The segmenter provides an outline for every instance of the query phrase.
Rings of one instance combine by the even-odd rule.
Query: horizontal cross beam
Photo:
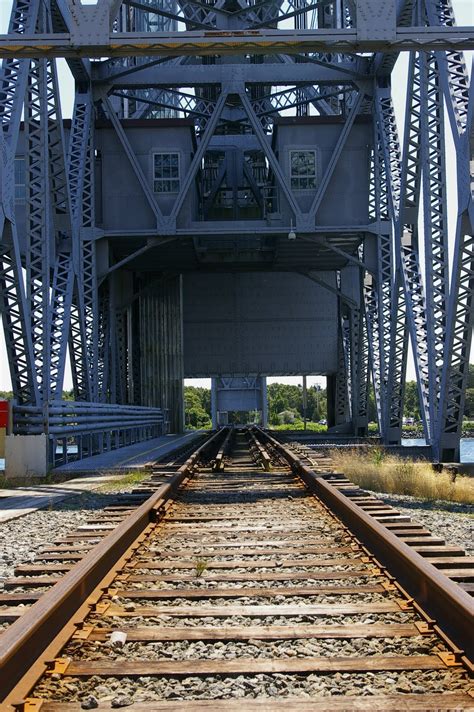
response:
[[[315,65],[311,63],[303,64],[299,63],[284,64],[280,62],[268,62],[264,64],[251,64],[195,65],[185,64],[180,66],[165,64],[160,65],[159,71],[152,67],[135,70],[132,74],[124,76],[121,71],[116,79],[111,68],[109,77],[105,74],[103,67],[93,67],[93,80],[99,83],[104,83],[115,88],[130,89],[146,88],[200,86],[227,83],[230,76],[234,82],[249,84],[279,85],[314,84],[342,85],[350,84],[357,79],[367,79],[367,66],[364,73],[355,73],[353,64],[349,62],[342,62],[340,67]]]
[[[73,42],[70,34],[0,35],[0,56],[20,58],[61,57],[91,57],[205,55],[224,55],[326,52],[352,53],[357,52],[398,52],[408,50],[474,50],[474,35],[471,27],[398,27],[391,38],[361,38],[355,29],[212,31],[137,33],[111,33],[108,29],[102,33],[99,28],[94,38],[82,37]]]

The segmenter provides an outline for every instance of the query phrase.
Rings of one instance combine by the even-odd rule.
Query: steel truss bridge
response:
[[[182,321],[179,274],[201,268],[252,268],[294,272],[330,292],[336,303],[337,362],[332,379],[333,425],[349,425],[355,435],[366,432],[368,383],[373,383],[381,435],[385,443],[400,443],[408,346],[412,345],[424,432],[436,460],[458,459],[473,322],[474,253],[474,92],[470,90],[463,50],[474,49],[474,27],[457,27],[450,0],[99,0],[94,6],[74,0],[14,0],[7,34],[0,37],[0,116],[2,121],[0,175],[0,299],[14,399],[13,433],[47,438],[49,463],[75,439],[80,457],[180,428],[182,417]],[[320,215],[356,125],[365,125],[370,136],[364,221],[322,222]],[[98,202],[97,193],[122,177],[100,173],[99,128],[110,130],[152,219],[149,227],[106,225],[107,193]],[[308,180],[312,166],[285,170],[276,137],[285,121],[298,125],[337,126],[337,135],[322,171]],[[192,143],[187,169],[154,167],[157,184],[151,184],[131,131],[184,127]],[[405,124],[400,142],[391,92],[391,73],[401,52],[408,53]],[[76,84],[71,124],[62,120],[56,57],[65,57]],[[457,170],[457,222],[455,235],[449,236],[445,153],[454,145]],[[61,401],[68,353],[74,382],[74,402]],[[348,267],[357,285],[351,296],[343,289]],[[20,152],[23,157],[24,180],[16,174]],[[296,194],[302,186],[307,193],[304,205]],[[166,182],[173,199],[160,196]],[[193,220],[182,218],[192,203]],[[294,231],[297,239],[290,246],[287,233]]]

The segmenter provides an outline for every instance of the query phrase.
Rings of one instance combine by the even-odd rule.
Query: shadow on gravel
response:
[[[67,499],[52,505],[49,508],[50,511],[58,511],[56,512],[66,511],[70,512],[84,510],[92,510],[90,511],[100,510],[116,502],[120,497],[120,493],[107,493],[85,492],[74,495]]]
[[[443,511],[452,513],[469,514],[474,514],[474,505],[463,504],[441,500],[429,501],[405,496],[397,497],[375,492],[374,494],[380,498],[386,503],[391,505],[396,508],[401,507],[407,509],[431,511]]]

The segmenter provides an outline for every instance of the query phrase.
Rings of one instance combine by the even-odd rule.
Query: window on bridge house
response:
[[[292,190],[307,190],[316,188],[316,151],[312,150],[290,150],[290,178]]]
[[[178,152],[161,152],[153,154],[153,189],[155,193],[165,194],[174,193],[178,193],[180,189],[180,157]]]
[[[26,198],[26,174],[25,159],[22,157],[14,159],[14,176],[15,198],[15,202],[25,202]]]

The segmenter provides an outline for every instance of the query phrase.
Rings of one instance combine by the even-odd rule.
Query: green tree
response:
[[[474,388],[468,388],[466,392],[465,406],[464,411],[464,417],[470,419],[474,419]]]
[[[191,386],[184,386],[185,417],[185,424],[188,429],[211,428],[211,397],[209,389]]]
[[[467,388],[470,389],[474,388],[474,364],[469,364],[468,381],[468,383]]]
[[[419,401],[417,385],[415,381],[407,381],[405,385],[405,391],[404,414],[405,417],[411,417],[417,420],[421,420],[420,413]]]

